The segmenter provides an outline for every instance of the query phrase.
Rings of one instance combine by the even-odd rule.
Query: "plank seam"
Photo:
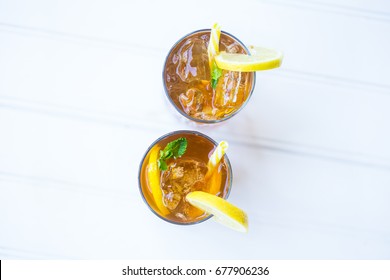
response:
[[[0,23],[0,32],[8,32],[16,34],[47,38],[52,40],[56,40],[60,41],[69,40],[73,43],[80,44],[88,43],[95,47],[104,47],[113,50],[129,51],[141,54],[147,50],[148,55],[156,55],[159,53],[168,51],[162,48],[155,48],[147,46],[143,46],[124,42],[75,34],[40,28],[30,27],[4,23]],[[282,76],[289,78],[299,79],[305,81],[313,82],[313,81],[322,83],[346,86],[350,88],[354,88],[361,87],[369,89],[371,93],[376,92],[390,94],[390,85],[369,82],[345,78],[337,76],[326,75],[319,73],[311,73],[293,69],[280,68],[271,75]]]
[[[240,134],[236,134],[232,131],[228,132],[218,131],[219,137],[228,139],[237,145],[246,147],[250,146],[256,149],[266,149],[272,151],[325,160],[347,164],[351,164],[360,166],[390,170],[390,159],[383,157],[379,157],[368,154],[359,153],[350,151],[331,149],[319,146],[312,146],[304,144],[262,137],[244,137]],[[0,96],[0,108],[15,111],[20,111],[28,113],[41,114],[47,115],[51,117],[71,119],[79,121],[90,122],[102,125],[115,126],[124,129],[133,129],[135,128],[150,131],[160,131],[163,133],[172,128],[172,123],[164,122],[160,120],[158,124],[152,119],[148,120],[138,120],[129,116],[73,109],[68,107],[61,107],[53,105],[47,105],[29,101],[19,100],[15,98],[8,98],[4,96]]]

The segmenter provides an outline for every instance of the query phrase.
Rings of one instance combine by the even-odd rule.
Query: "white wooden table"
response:
[[[0,258],[65,259],[390,259],[390,3],[385,0],[351,0],[205,1],[127,1],[123,0],[99,1],[0,0]],[[222,126],[195,128],[218,141],[225,139],[231,144],[228,154],[233,166],[234,182],[229,200],[246,210],[250,219],[250,231],[246,235],[231,231],[211,221],[193,226],[177,226],[164,222],[152,214],[140,197],[137,178],[139,162],[146,149],[157,137],[174,130],[194,128],[178,120],[164,101],[161,77],[162,65],[168,50],[183,35],[197,29],[208,28],[216,21],[247,44],[275,47],[284,51],[285,58],[281,69],[258,73],[256,89],[249,104],[235,117]]]

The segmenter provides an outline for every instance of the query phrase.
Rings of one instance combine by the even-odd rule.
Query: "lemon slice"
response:
[[[214,58],[218,67],[226,70],[233,71],[250,72],[263,70],[267,70],[279,67],[282,62],[283,56],[282,52],[272,49],[265,48],[261,47],[256,47],[250,46],[249,49],[252,55],[240,54],[221,52],[217,55]]]
[[[205,192],[199,191],[194,191],[187,194],[186,198],[189,203],[198,208],[210,214],[214,215],[215,220],[224,225],[235,230],[242,232],[248,232],[248,219],[246,213],[242,210],[230,203],[223,199],[219,197]]]
[[[162,215],[166,215],[169,214],[169,210],[167,209],[163,203],[163,194],[160,185],[160,171],[158,167],[158,163],[157,162],[160,150],[160,147],[157,145],[152,148],[150,153],[149,160],[147,168],[147,173],[148,183],[156,205],[158,209],[161,213]]]

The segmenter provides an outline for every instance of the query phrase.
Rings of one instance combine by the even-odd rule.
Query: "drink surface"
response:
[[[211,78],[207,49],[210,37],[210,31],[199,31],[186,37],[173,48],[168,56],[164,70],[164,78],[167,91],[171,99],[177,108],[194,119],[210,121],[223,119],[229,116],[235,112],[243,105],[250,95],[253,86],[254,78],[254,74],[250,72],[222,71],[222,75],[218,82],[216,89],[213,89],[210,82]],[[220,39],[220,51],[225,51],[229,53],[247,53],[245,49],[237,40],[222,32]]]
[[[156,196],[152,193],[148,178],[148,170],[150,151],[146,156],[142,164],[140,179],[141,187],[143,195],[147,203],[157,214],[170,221],[183,224],[197,222],[207,217],[207,214],[188,203],[185,198],[188,193],[194,191],[203,191],[215,194],[221,197],[226,197],[229,190],[231,180],[228,165],[225,159],[222,159],[218,166],[211,176],[206,176],[208,169],[207,165],[209,157],[216,146],[209,140],[193,133],[179,133],[163,139],[156,144],[162,149],[170,142],[184,136],[188,142],[187,150],[182,157],[175,159],[169,159],[167,163],[168,169],[160,172],[160,188],[162,192],[162,197],[156,199],[162,199],[164,209],[166,213],[162,213],[155,202]]]

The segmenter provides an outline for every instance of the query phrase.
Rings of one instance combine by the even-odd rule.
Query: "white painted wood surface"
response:
[[[295,1],[201,1],[185,3],[181,1],[98,1],[0,0],[0,258],[142,259],[390,259],[390,56],[390,3],[384,0]],[[258,74],[256,89],[250,102],[242,112],[219,127],[194,127],[178,120],[164,100],[161,78],[162,65],[168,50],[181,36],[196,29],[207,28],[215,21],[247,44],[270,46],[283,50],[285,54],[283,68]],[[246,235],[233,232],[209,221],[195,226],[175,226],[164,222],[152,214],[140,197],[137,180],[138,166],[145,149],[157,137],[176,129],[196,129],[218,140],[227,139],[231,144],[228,154],[233,166],[234,184],[229,200],[247,210],[250,220],[250,232]]]

